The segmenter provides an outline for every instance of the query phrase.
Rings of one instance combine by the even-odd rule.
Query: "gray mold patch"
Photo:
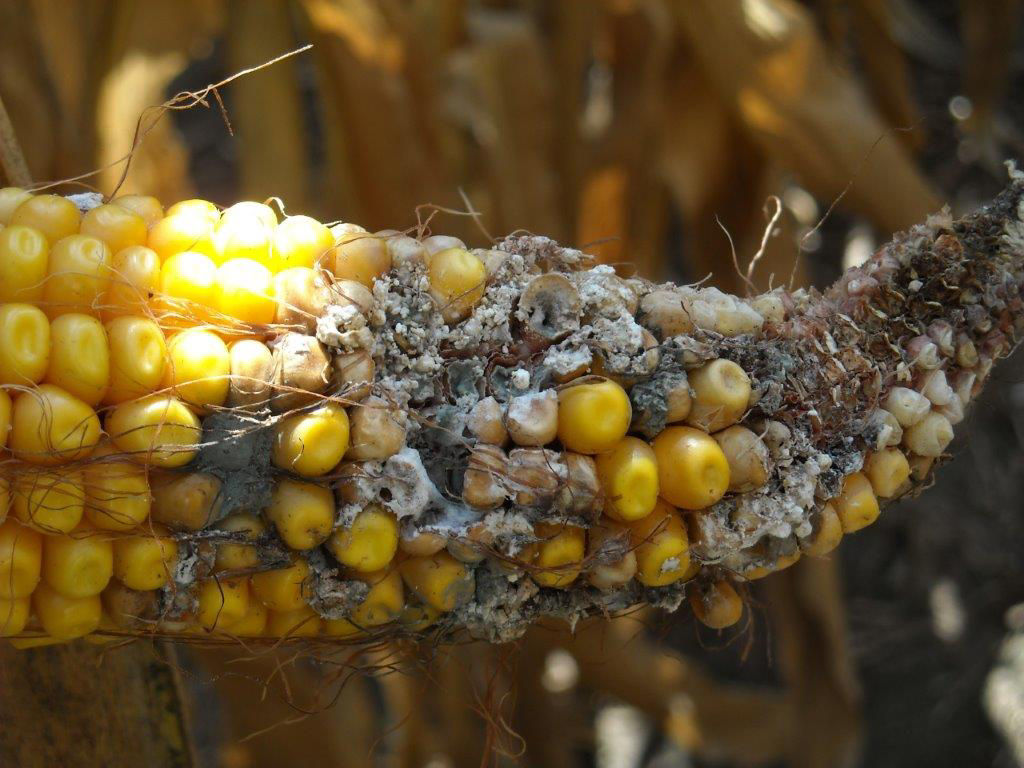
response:
[[[203,422],[203,445],[195,462],[195,469],[212,474],[221,481],[220,516],[241,512],[257,514],[268,506],[273,487],[274,473],[271,463],[273,440],[273,426],[267,422],[226,412],[218,412],[205,418]]]

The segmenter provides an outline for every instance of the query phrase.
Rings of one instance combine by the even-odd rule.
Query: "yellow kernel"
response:
[[[431,295],[439,306],[444,320],[450,324],[457,323],[471,314],[475,305],[481,300],[485,293],[487,277],[486,267],[478,257],[463,248],[449,248],[433,255],[430,259],[428,267],[428,277]]]
[[[471,596],[474,589],[473,573],[463,564],[446,552],[441,552],[429,557],[415,557],[404,560],[399,566],[399,571],[407,587],[428,606],[436,611],[447,612],[452,610]]]
[[[233,343],[229,347],[231,378],[229,384],[228,406],[236,408],[250,408],[257,409],[266,405],[270,397],[271,385],[275,370],[273,354],[267,346],[258,340],[244,339]]]
[[[217,205],[204,199],[187,199],[172,204],[167,210],[165,216],[172,217],[180,215],[193,216],[202,218],[214,225],[221,217],[221,212]]]
[[[604,512],[614,519],[626,522],[640,519],[647,516],[654,508],[659,494],[659,482],[658,463],[654,450],[645,442],[635,437],[625,437],[610,450],[596,457],[597,476],[605,497]]]
[[[339,238],[330,270],[338,280],[351,280],[362,284],[372,289],[374,280],[391,270],[391,256],[383,239],[375,235],[364,232],[348,232]]]
[[[208,318],[216,300],[216,286],[217,266],[209,257],[195,251],[184,251],[167,258],[162,264],[160,282],[160,297],[156,304],[164,315],[166,324],[178,326],[194,324]]]
[[[631,546],[628,527],[615,523],[603,522],[588,529],[588,558],[591,562],[586,577],[591,586],[604,590],[613,589],[628,583],[633,579],[637,571],[637,562],[636,555]]]
[[[16,209],[24,202],[32,197],[31,193],[19,187],[5,187],[0,189],[0,225],[6,225],[10,223],[11,217]]]
[[[26,597],[13,599],[0,598],[0,637],[12,637],[21,633],[26,628],[30,612],[30,599]]]
[[[46,312],[52,317],[71,312],[91,314],[98,312],[111,279],[112,254],[108,246],[101,240],[85,235],[71,235],[56,242],[51,248],[43,294]]]
[[[12,518],[0,523],[0,599],[18,599],[28,597],[40,582],[42,558],[42,536],[37,532],[21,524]]]
[[[839,495],[831,501],[842,525],[843,533],[851,533],[859,530],[873,523],[878,517],[880,513],[880,508],[876,497],[869,480],[863,473],[858,472],[849,475],[844,479],[842,489]]]
[[[273,240],[276,218],[272,224],[250,211],[234,207],[226,212],[217,227],[213,238],[217,263],[222,263],[235,259],[247,259],[268,267],[274,266],[274,256]],[[270,211],[271,218],[274,212]]]
[[[371,572],[383,569],[391,562],[397,550],[399,531],[397,520],[392,512],[374,503],[359,512],[351,524],[337,528],[327,541],[327,547],[340,563],[361,572]]]
[[[240,637],[258,637],[265,634],[269,613],[266,607],[256,599],[250,599],[246,614],[230,628],[231,634]]]
[[[694,590],[689,593],[689,601],[696,618],[711,629],[724,629],[737,623],[743,614],[743,601],[732,585],[724,581],[720,581],[703,590]]]
[[[143,315],[147,312],[154,297],[161,289],[161,264],[159,256],[150,248],[143,246],[133,246],[114,253],[112,261],[111,278],[102,310],[102,314],[105,320],[124,315]]]
[[[226,343],[212,331],[199,328],[182,331],[171,338],[167,345],[169,361],[164,373],[163,387],[174,389],[175,394],[191,406],[204,411],[225,404],[228,395],[230,375],[230,356]]]
[[[110,378],[109,348],[106,331],[99,320],[89,315],[73,313],[59,316],[52,321],[50,330],[51,344],[48,370],[45,378],[46,382],[58,386],[91,406],[99,404],[106,393]]]
[[[879,497],[886,498],[894,496],[900,488],[910,477],[910,465],[903,453],[896,448],[888,448],[871,454],[865,463],[864,471],[875,493]]]
[[[0,449],[6,447],[11,427],[11,421],[13,405],[10,395],[4,390],[0,388]],[[0,513],[0,521],[4,518]]]
[[[539,538],[533,563],[535,567],[529,574],[539,586],[552,588],[566,588],[576,580],[580,573],[585,552],[585,529],[576,526],[539,523],[535,526],[535,534]]]
[[[407,632],[418,633],[422,632],[437,622],[442,616],[443,612],[427,604],[417,601],[411,601],[404,607],[397,620],[398,624]]]
[[[79,460],[88,456],[98,441],[101,431],[98,417],[89,405],[56,386],[45,384],[19,395],[13,404],[10,448],[16,457],[34,464],[53,465]]]
[[[179,467],[190,462],[197,452],[201,436],[201,430],[198,418],[184,403],[172,397],[161,395],[154,395],[143,399],[120,404],[109,413],[106,419],[107,432],[118,448],[135,461],[166,468]]]
[[[361,634],[365,631],[347,618],[341,618],[337,619],[324,619],[322,622],[322,629],[324,634],[330,637],[340,638],[341,637],[351,637]]]
[[[725,455],[717,443],[708,435],[700,430],[688,427],[669,427],[656,437],[652,444],[657,459],[661,495],[674,506],[690,510],[700,510],[712,505],[722,498],[727,490],[730,481],[729,466]]]
[[[751,393],[751,382],[745,371],[733,361],[717,358],[688,373],[688,381],[693,393],[691,409],[685,420],[689,424],[710,432],[716,432],[738,421],[747,409]]]
[[[288,612],[270,611],[268,620],[265,630],[267,636],[279,638],[309,637],[319,635],[322,621],[319,615],[309,606],[304,606]]]
[[[624,437],[629,427],[632,413],[628,395],[620,385],[610,380],[568,387],[559,393],[558,420],[558,437],[567,449],[580,453],[595,454],[610,450]]]
[[[221,630],[229,630],[246,616],[250,600],[248,580],[242,579],[210,579],[203,580],[199,587],[197,597],[198,603],[197,618],[200,625],[208,631]]]
[[[839,544],[843,535],[843,527],[833,503],[826,503],[817,515],[812,519],[813,527],[812,534],[800,542],[802,551],[806,554],[813,557],[821,557],[833,551]]]
[[[306,477],[312,477],[326,474],[336,467],[346,452],[349,441],[349,421],[346,411],[336,402],[326,402],[314,409],[290,416],[278,423],[275,429],[275,440],[273,450],[273,462],[278,467]]]
[[[49,245],[45,237],[37,230],[22,226],[9,226],[0,231],[0,302],[16,302],[37,303],[42,300],[49,257]]]
[[[95,237],[106,243],[113,254],[131,246],[144,246],[148,238],[148,230],[146,222],[142,217],[122,206],[111,204],[104,204],[90,210],[82,218],[80,228],[81,234]]]
[[[256,567],[260,561],[259,554],[254,544],[234,541],[218,541],[214,568],[219,571],[251,569]],[[217,529],[243,535],[246,541],[255,542],[266,530],[266,526],[260,518],[254,515],[239,513],[227,517],[217,525]]]
[[[118,197],[112,200],[111,204],[121,207],[141,217],[149,229],[165,216],[162,205],[156,197],[132,194]]]
[[[788,568],[794,564],[800,559],[802,553],[799,549],[789,554],[777,556],[775,563],[771,565],[757,566],[750,568],[743,572],[742,576],[748,581],[754,581],[765,577],[771,574]]]
[[[27,198],[13,211],[7,223],[11,225],[21,225],[31,227],[41,232],[52,245],[63,238],[78,232],[81,218],[81,214],[75,204],[60,195],[46,194]]]
[[[283,478],[275,485],[266,513],[267,519],[274,524],[281,538],[288,547],[295,550],[308,550],[321,544],[330,536],[335,516],[334,497],[329,488],[309,483]]]
[[[152,473],[150,478],[152,495],[152,519],[177,530],[199,531],[205,528],[219,515],[221,502],[221,483],[215,476],[200,472],[181,473]]]
[[[41,532],[51,534],[66,534],[73,530],[82,520],[85,504],[84,478],[82,472],[78,471],[56,473],[47,471],[22,471],[15,474],[11,507],[15,517],[23,523]]]
[[[113,544],[113,575],[128,588],[144,591],[160,589],[168,584],[178,556],[178,547],[176,542],[163,531],[157,529],[153,531],[141,530],[137,534],[116,539]]]
[[[215,308],[223,314],[245,323],[258,324],[268,324],[274,321],[277,305],[274,299],[273,277],[269,269],[258,262],[243,258],[236,258],[223,263],[217,270]]]
[[[447,536],[436,532],[409,527],[401,530],[398,547],[400,551],[406,554],[416,556],[429,556],[435,554],[445,548],[448,542]]]
[[[85,487],[87,502],[85,517],[94,526],[100,529],[115,531],[128,531],[143,523],[150,514],[152,499],[146,469],[129,461],[119,460],[115,449],[108,444],[98,449],[93,459],[85,468]]]
[[[72,534],[45,537],[43,543],[42,574],[44,582],[61,594],[68,597],[77,598],[99,595],[106,587],[113,575],[113,549],[111,541],[103,534],[88,526],[80,526]]]
[[[41,310],[29,304],[13,303],[0,305],[0,384],[28,385],[42,381],[49,365],[50,345],[50,322]]]
[[[269,205],[253,201],[242,201],[232,205],[223,211],[221,215],[221,223],[231,223],[237,221],[248,221],[254,218],[265,228],[274,229],[278,223],[277,215]]]
[[[50,638],[61,641],[69,640],[89,634],[99,627],[102,616],[102,603],[99,594],[76,598],[63,595],[45,584],[41,584],[32,596],[32,604],[43,629]]]
[[[317,220],[307,216],[290,216],[279,224],[274,232],[273,241],[274,261],[273,270],[277,272],[296,267],[312,268],[325,260],[334,245],[334,238],[329,229]]]
[[[758,435],[745,427],[734,425],[714,434],[713,437],[725,454],[729,468],[729,490],[735,492],[747,492],[763,486],[768,481],[770,468],[770,455],[767,447]]]
[[[304,559],[296,557],[290,566],[254,574],[251,578],[253,593],[264,605],[273,610],[280,611],[297,610],[307,603],[310,573],[310,567]]]
[[[108,404],[119,404],[151,394],[159,388],[163,380],[168,358],[164,335],[159,326],[148,318],[136,316],[117,317],[106,325],[110,358],[110,380],[104,401]]]
[[[360,577],[370,585],[370,589],[363,601],[354,609],[349,617],[352,623],[361,628],[380,626],[398,618],[404,607],[404,591],[402,578],[397,568],[388,571],[365,574]]]
[[[637,565],[636,579],[644,585],[654,587],[667,585],[682,579],[690,566],[689,542],[685,526],[678,512],[660,499],[653,512],[644,518],[628,524],[631,544],[636,557]]]
[[[213,223],[203,215],[189,214],[169,215],[155,223],[149,231],[146,245],[158,254],[163,262],[182,252],[199,253],[212,259],[216,253],[213,242]]]

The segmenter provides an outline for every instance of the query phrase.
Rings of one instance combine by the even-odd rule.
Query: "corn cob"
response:
[[[514,638],[540,616],[575,619],[646,603],[675,610],[686,598],[699,621],[716,629],[743,618],[743,583],[835,549],[843,536],[873,523],[884,503],[923,488],[997,359],[1011,351],[1023,321],[1024,181],[1017,179],[989,208],[957,222],[943,214],[900,236],[825,292],[776,290],[748,299],[700,288],[626,279],[541,236],[512,236],[490,249],[468,249],[456,238],[332,226],[247,201],[222,211],[207,201],[183,200],[165,211],[155,198],[37,195],[15,188],[0,189],[0,527],[0,634],[27,645],[84,636],[154,633],[205,639],[316,637],[347,642],[402,633],[468,633],[497,642]]]

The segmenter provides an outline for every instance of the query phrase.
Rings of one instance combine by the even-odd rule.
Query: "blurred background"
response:
[[[754,278],[757,285],[825,285],[891,236],[945,205],[964,213],[998,192],[1007,177],[1003,159],[1024,156],[1024,48],[1017,0],[0,0],[0,91],[35,182],[82,177],[61,189],[152,193],[167,203],[196,195],[226,205],[240,199],[281,198],[287,211],[399,230],[423,221],[476,245],[522,228],[583,248],[627,273],[743,290],[731,253],[743,269],[760,246],[777,197],[781,212]],[[327,654],[257,654],[140,642],[124,648],[0,649],[0,721],[21,740],[20,755],[47,741],[80,739],[80,765],[257,768],[288,765],[457,768],[490,765],[621,768],[681,766],[1024,766],[1024,363],[1010,361],[998,373],[955,444],[956,459],[924,497],[889,508],[878,524],[845,542],[833,560],[803,561],[747,592],[750,621],[735,632],[711,633],[685,615],[638,614],[575,628],[540,626],[516,646],[387,647]],[[314,48],[196,97],[187,95],[308,43]]]

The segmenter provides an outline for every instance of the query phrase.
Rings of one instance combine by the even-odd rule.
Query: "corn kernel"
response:
[[[580,573],[585,552],[585,541],[586,537],[584,529],[576,526],[539,523],[535,527],[535,533],[538,538],[536,553],[533,563],[535,568],[529,572],[534,581],[542,587],[557,588],[566,588],[576,580]]]
[[[49,321],[41,310],[29,304],[13,303],[0,305],[0,384],[29,385],[43,380],[49,363],[51,330]]]
[[[156,323],[148,318],[129,315],[111,320],[106,326],[110,361],[110,379],[104,402],[115,405],[151,394],[159,388],[164,377],[168,359],[164,334]]]
[[[140,216],[121,206],[110,204],[104,204],[90,210],[82,218],[79,232],[84,235],[89,235],[105,242],[113,254],[129,247],[146,245],[148,237],[148,229],[145,220]]]
[[[843,534],[843,526],[833,504],[827,502],[820,511],[813,519],[813,528],[811,536],[801,541],[801,548],[804,553],[813,557],[821,557],[833,551],[841,541]]]
[[[246,579],[211,579],[205,580],[200,584],[197,595],[198,604],[197,617],[199,624],[208,631],[221,630],[229,630],[246,616],[250,600],[249,584]]]
[[[161,264],[159,256],[150,248],[143,246],[133,246],[114,253],[111,269],[111,281],[108,287],[102,313],[105,320],[125,315],[145,315],[153,298],[161,289]]]
[[[252,587],[254,596],[270,609],[277,611],[290,611],[299,609],[307,603],[309,588],[310,567],[304,559],[296,557],[290,566],[254,574],[251,578]]]
[[[0,598],[0,637],[12,637],[21,633],[27,625],[30,612],[30,599],[26,598],[8,599]]]
[[[10,517],[4,522],[0,524],[0,599],[17,599],[29,597],[40,582],[41,572],[43,537],[37,532],[19,523]]]
[[[281,638],[309,637],[318,635],[321,629],[322,621],[319,615],[309,606],[304,606],[292,611],[270,611],[265,630],[266,636]]]
[[[682,579],[690,565],[689,542],[685,526],[677,511],[660,499],[653,512],[646,517],[628,524],[631,542],[637,561],[637,580],[648,587],[664,586]]]
[[[326,402],[312,410],[287,417],[276,425],[272,458],[275,465],[305,477],[314,477],[328,473],[338,465],[348,448],[349,438],[349,421],[345,409],[335,402]]]
[[[0,225],[6,225],[10,223],[11,217],[16,209],[24,202],[32,197],[32,193],[19,187],[5,187],[0,189]]]
[[[229,384],[228,405],[233,408],[257,409],[266,406],[269,400],[274,372],[274,361],[273,354],[265,344],[250,338],[230,344],[229,350],[231,378]]]
[[[32,604],[43,629],[50,638],[60,641],[69,640],[87,635],[99,628],[102,615],[102,604],[99,594],[76,598],[63,595],[44,583],[32,594]]]
[[[410,558],[399,564],[399,571],[406,586],[429,607],[441,612],[447,612],[452,610],[471,596],[474,589],[474,582],[472,572],[446,552],[441,552],[431,557],[421,558]]]
[[[92,314],[98,311],[111,280],[112,255],[108,246],[101,240],[85,235],[71,235],[58,241],[51,247],[43,293],[46,311],[52,317],[71,312]]]
[[[267,519],[273,524],[284,543],[293,550],[308,550],[320,545],[331,535],[335,514],[334,497],[329,489],[315,484],[282,478],[275,486],[266,513]]]
[[[773,565],[757,566],[750,568],[743,572],[742,576],[748,581],[754,581],[765,577],[773,573],[783,570],[792,566],[800,559],[802,553],[799,549],[787,555],[778,555]]]
[[[493,545],[495,536],[484,521],[469,526],[463,537],[449,539],[446,548],[451,555],[461,562],[473,564],[483,561],[487,557],[488,548]]]
[[[886,396],[883,405],[884,409],[891,413],[903,428],[907,428],[921,421],[929,412],[931,405],[929,400],[922,394],[912,389],[904,387],[893,387]]]
[[[182,401],[163,395],[154,395],[139,400],[123,403],[115,407],[106,418],[106,430],[117,447],[136,462],[152,464],[164,468],[180,467],[192,460],[196,454],[201,437],[200,421]]]
[[[167,210],[165,216],[170,217],[181,215],[194,216],[205,219],[211,223],[216,223],[221,217],[221,212],[217,205],[209,201],[202,199],[187,199],[172,204]]]
[[[314,336],[291,332],[287,332],[277,336],[273,345],[274,363],[273,392],[270,405],[274,411],[280,413],[301,408],[323,400],[318,396],[326,390],[331,380],[331,360],[327,348]]]
[[[266,634],[266,628],[268,623],[269,613],[268,609],[256,599],[250,599],[247,612],[239,621],[232,625],[230,633],[239,637],[258,637]]]
[[[216,286],[217,268],[215,263],[206,255],[193,251],[183,251],[165,259],[161,268],[160,289],[162,296],[156,303],[167,316],[166,323],[176,326],[190,325],[208,318],[216,302]]]
[[[728,462],[724,453],[717,443],[707,434],[691,427],[669,427],[656,437],[652,444],[656,456],[659,473],[660,494],[672,505],[689,510],[700,510],[712,505],[723,497],[728,488],[730,478]]]
[[[106,393],[110,377],[109,349],[106,331],[98,319],[88,315],[73,313],[59,316],[52,321],[50,331],[51,345],[46,382],[58,386],[91,406],[99,404]]]
[[[689,599],[692,609],[698,620],[710,628],[717,629],[724,629],[737,623],[743,615],[743,601],[732,585],[724,581],[720,581],[703,590],[695,590],[689,593]]]
[[[878,502],[869,480],[864,474],[857,472],[845,477],[841,492],[832,502],[841,523],[843,532],[850,533],[857,531],[871,524],[878,518],[880,511]]]
[[[11,421],[13,405],[10,395],[4,390],[0,388],[0,450],[6,447],[11,427]],[[0,521],[2,521],[2,515],[0,515]]]
[[[483,297],[486,289],[487,273],[485,265],[477,256],[462,248],[450,248],[431,255],[428,266],[428,276],[431,295],[439,306],[444,320],[450,324],[456,323],[471,315],[474,307]]]
[[[101,600],[105,614],[116,627],[123,628],[137,628],[146,620],[156,618],[158,610],[157,595],[156,591],[140,591],[129,588],[113,579],[101,595]]]
[[[865,463],[864,472],[869,480],[876,495],[883,498],[892,497],[910,476],[910,466],[904,454],[895,448],[889,448],[871,454]]]
[[[42,300],[49,257],[49,245],[45,237],[37,230],[22,226],[9,226],[0,231],[0,303],[14,302],[37,303]]]
[[[12,502],[13,515],[23,523],[43,533],[56,534],[67,534],[79,524],[83,516],[85,504],[84,480],[82,472],[36,472],[20,471],[15,474]]]
[[[307,216],[289,216],[277,226],[273,236],[274,272],[297,267],[311,268],[322,263],[327,257],[334,245],[334,238],[329,229],[317,220]]]
[[[349,232],[340,236],[330,270],[338,280],[353,280],[372,289],[374,280],[391,269],[391,257],[384,240],[378,236],[363,232]]]
[[[330,291],[321,278],[313,269],[304,267],[292,267],[275,274],[274,279],[274,294],[277,301],[274,320],[278,324],[288,326],[293,330],[315,333],[317,320],[330,300]]]
[[[88,405],[56,386],[44,384],[31,391],[24,392],[14,402],[12,412],[12,427],[10,435],[10,448],[16,457],[34,464],[53,465],[79,460],[88,456],[98,441],[101,431],[98,417]]]
[[[666,408],[665,421],[667,425],[685,421],[689,415],[692,408],[693,399],[690,390],[688,378],[683,374],[681,379],[667,389],[665,393],[665,404]]]
[[[654,509],[659,493],[659,480],[658,463],[653,449],[646,442],[634,437],[624,437],[610,450],[597,456],[596,461],[598,479],[605,496],[604,512],[614,519],[626,522],[640,519],[647,516]]]
[[[346,618],[340,618],[336,619],[322,619],[322,631],[326,636],[338,638],[347,637],[353,637],[364,633],[364,630]]]
[[[27,198],[13,211],[7,223],[11,225],[21,225],[31,227],[41,232],[52,245],[63,238],[78,233],[81,215],[74,203],[59,195],[45,194]]]
[[[741,367],[733,361],[722,359],[716,359],[689,373],[688,378],[693,397],[691,409],[686,419],[687,424],[712,432],[721,430],[739,420],[747,409],[751,393],[751,385],[749,377]]]
[[[142,218],[148,228],[152,227],[164,217],[163,206],[156,197],[134,194],[116,197],[111,201],[112,205],[118,206],[135,214]]]
[[[169,359],[169,364],[165,370],[163,384],[164,388],[172,388],[177,396],[186,403],[203,411],[222,405],[226,402],[229,388],[230,370],[230,357],[227,346],[221,338],[211,331],[199,328],[181,331],[170,339],[167,346]]]
[[[273,276],[268,268],[257,262],[249,259],[239,258],[224,262],[217,270],[215,308],[223,314],[245,323],[256,324],[268,324],[274,321],[277,305],[274,299]]]
[[[200,472],[189,472],[184,474],[170,473],[152,473],[150,478],[152,495],[152,519],[177,530],[199,531],[205,528],[219,516],[221,504],[221,482],[213,475]]]
[[[628,527],[614,523],[607,523],[589,528],[587,556],[592,563],[589,567],[586,576],[588,582],[593,586],[602,590],[614,589],[630,582],[636,574],[637,570],[636,554],[631,547]]]
[[[920,421],[905,429],[903,441],[903,445],[918,456],[933,457],[941,456],[953,438],[954,432],[951,423],[943,414],[932,411],[925,416]]]
[[[327,547],[340,563],[361,572],[367,573],[383,569],[391,562],[397,550],[399,530],[397,521],[393,513],[379,505],[371,504],[358,513],[350,525],[337,528],[327,541]]]
[[[759,436],[745,427],[734,425],[716,433],[712,436],[721,448],[726,458],[729,468],[729,490],[735,492],[747,492],[763,486],[768,481],[771,464],[769,450]]]
[[[509,438],[508,432],[504,424],[501,405],[492,395],[477,401],[470,413],[467,422],[467,427],[472,435],[480,442],[501,447],[507,443]]]
[[[220,217],[222,223],[248,222],[254,219],[264,228],[271,229],[275,228],[278,223],[277,215],[269,205],[254,201],[241,201],[226,208]]]
[[[178,547],[176,542],[163,531],[157,528],[152,531],[142,530],[135,535],[118,538],[113,542],[113,573],[118,580],[129,588],[143,591],[160,589],[168,584],[178,557]]]
[[[417,601],[409,601],[406,605],[396,621],[405,631],[413,633],[421,633],[436,623],[444,613],[427,604]]]
[[[216,254],[214,258],[219,264],[236,259],[245,259],[254,261],[269,268],[274,265],[273,237],[276,224],[270,224],[259,216],[240,210],[236,215],[229,216],[227,211],[217,226],[213,237],[213,241]]]
[[[190,252],[200,254],[212,259],[217,254],[213,242],[213,223],[205,216],[193,214],[172,214],[168,211],[168,216],[155,223],[150,230],[145,244],[160,256],[163,262],[183,252]]]
[[[441,551],[446,547],[448,540],[445,535],[427,530],[418,529],[413,525],[408,525],[401,528],[398,549],[403,553],[414,556],[429,556]]]
[[[214,567],[218,571],[229,571],[255,568],[260,562],[259,554],[254,544],[231,541],[218,542]],[[254,515],[241,513],[228,516],[216,526],[220,530],[242,534],[246,541],[255,542],[266,530],[266,526],[260,518]]]
[[[346,452],[346,458],[356,461],[377,460],[384,460],[400,451],[405,442],[407,417],[404,411],[388,407],[388,402],[376,396],[367,398],[349,413],[350,423],[349,447]]]
[[[81,598],[100,594],[113,576],[113,548],[110,540],[90,526],[82,525],[69,535],[45,536],[43,543],[42,572],[43,581],[59,593],[68,597]]]
[[[503,450],[495,445],[479,444],[470,454],[466,470],[463,477],[463,501],[470,506],[479,509],[490,509],[500,506],[506,498],[504,479],[508,473],[508,459]]]
[[[554,390],[549,389],[543,391],[514,397],[510,400],[506,414],[505,425],[511,438],[517,445],[537,447],[543,446],[555,439],[559,428],[559,407],[557,395]]]
[[[386,572],[378,572],[360,576],[371,586],[364,600],[351,612],[350,620],[360,628],[375,627],[397,619],[404,607],[404,591],[402,577],[398,570],[394,569]]]
[[[625,435],[631,422],[632,412],[628,395],[620,385],[610,380],[604,382],[567,387],[559,393],[558,421],[558,437],[567,449],[581,453],[596,454],[611,450]]]

